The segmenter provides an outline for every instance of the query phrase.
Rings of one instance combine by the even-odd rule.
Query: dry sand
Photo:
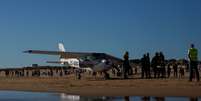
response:
[[[157,79],[150,80],[144,79],[131,79],[123,80],[119,79],[113,80],[105,80],[101,79],[97,80],[93,79],[75,80],[74,77],[63,77],[53,78],[47,77],[43,78],[35,77],[36,78],[32,77],[26,78],[23,77],[19,78],[0,78],[0,89],[3,90],[11,90],[24,91],[45,92],[54,92],[71,94],[75,95],[90,96],[201,96],[201,82],[190,82],[189,83],[187,79],[178,80],[178,79],[155,80]]]

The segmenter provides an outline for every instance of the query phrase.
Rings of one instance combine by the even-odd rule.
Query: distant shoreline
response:
[[[20,91],[37,92],[41,92],[60,93],[64,93],[72,95],[91,96],[155,96],[159,97],[170,96],[180,96],[197,97],[201,96],[201,82],[188,82],[186,79],[178,80],[173,79],[161,80],[152,79],[154,80],[139,79],[119,80],[75,80],[71,78],[62,77],[48,78],[37,78],[29,77],[27,78],[0,78],[0,90],[13,91]]]

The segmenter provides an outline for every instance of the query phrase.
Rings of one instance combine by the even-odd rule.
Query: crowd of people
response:
[[[151,59],[151,63],[150,64],[149,54],[148,52],[146,56],[145,54],[141,60],[142,66],[142,78],[144,78],[144,72],[146,76],[146,78],[151,78],[151,73],[150,68],[151,66],[153,71],[154,77],[155,78],[165,78],[165,72],[166,74],[165,69],[165,59],[163,54],[161,51],[160,53],[156,52],[156,53],[152,60]]]
[[[140,61],[141,65],[141,77],[142,79],[147,78],[145,79],[158,78],[169,78],[171,74],[172,69],[173,69],[174,75],[174,77],[178,77],[180,78],[184,77],[185,73],[185,68],[184,66],[180,64],[175,62],[170,64],[167,64],[165,61],[165,57],[163,53],[164,52],[156,52],[154,57],[150,60],[150,58],[149,53],[144,54]],[[198,51],[194,46],[194,44],[191,44],[191,46],[188,52],[189,64],[190,69],[189,67],[188,71],[190,72],[189,81],[192,81],[192,78],[195,77],[196,77],[198,82],[200,79],[199,80],[198,62]],[[132,70],[132,69],[129,63],[129,54],[127,51],[124,56],[123,69],[124,78],[126,79]],[[188,65],[186,65],[187,66],[188,68]]]

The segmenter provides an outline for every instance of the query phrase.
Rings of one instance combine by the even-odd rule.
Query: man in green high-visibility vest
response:
[[[191,44],[191,47],[188,51],[188,56],[190,63],[190,74],[189,81],[192,81],[193,75],[193,70],[195,70],[195,74],[196,74],[197,81],[199,81],[199,77],[198,64],[198,51],[195,47],[194,49],[194,44]]]

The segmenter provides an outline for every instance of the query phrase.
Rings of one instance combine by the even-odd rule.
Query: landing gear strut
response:
[[[104,75],[105,73],[104,77],[106,80],[110,79],[110,77],[109,72],[108,74],[105,70]]]

